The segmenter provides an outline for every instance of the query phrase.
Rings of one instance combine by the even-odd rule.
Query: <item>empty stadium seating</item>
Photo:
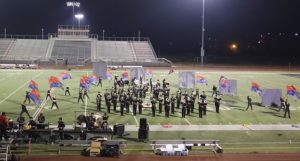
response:
[[[156,56],[153,50],[152,49],[151,44],[147,41],[130,41],[129,43],[133,48],[133,49],[135,52],[136,56],[140,59],[156,59]]]
[[[85,65],[95,61],[104,61],[111,65],[132,65],[155,66],[168,66],[171,64],[168,60],[157,58],[150,41],[140,41],[124,40],[118,41],[114,40],[110,41],[100,41],[96,39],[71,39],[51,37],[48,39],[0,39],[0,63],[34,63],[57,64],[80,65]]]
[[[6,56],[9,52],[9,50],[13,47],[15,43],[15,39],[0,39],[0,56]]]
[[[86,58],[90,58],[91,56],[91,41],[80,41],[62,40],[55,40],[52,52],[51,57],[59,57],[63,58],[64,57],[71,57]]]
[[[16,39],[13,47],[9,53],[9,56],[13,57],[16,59],[20,58],[21,59],[36,59],[43,58],[45,57],[49,41],[47,40],[29,39]]]
[[[136,57],[134,53],[130,47],[128,42],[126,41],[98,41],[97,44],[97,58],[99,58],[103,60],[108,60],[106,59],[115,60],[127,60],[134,61],[135,58],[136,60]]]

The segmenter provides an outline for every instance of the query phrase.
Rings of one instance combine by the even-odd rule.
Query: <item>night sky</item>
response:
[[[260,57],[263,61],[267,61],[270,57],[275,60],[284,60],[280,58],[283,53],[287,62],[291,61],[295,63],[295,59],[300,59],[300,12],[300,0],[206,0],[205,12],[206,24],[205,46],[206,52],[211,61],[223,58],[234,60],[243,58],[249,60],[250,57],[254,59]],[[141,36],[149,37],[154,46],[157,53],[160,57],[183,57],[192,59],[200,54],[202,4],[202,0],[81,0],[81,8],[76,8],[76,12],[84,13],[85,17],[81,22],[82,25],[90,25],[92,33],[101,35],[104,28],[106,36],[115,36],[128,37],[137,36],[138,31],[141,31]],[[41,34],[41,28],[45,28],[45,33],[55,33],[57,29],[57,24],[72,25],[72,8],[66,6],[66,0],[0,0],[0,33],[3,34],[5,26],[8,34]],[[236,43],[238,47],[235,51],[228,47],[233,43]]]

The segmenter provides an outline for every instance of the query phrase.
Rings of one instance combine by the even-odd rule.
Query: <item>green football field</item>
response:
[[[146,117],[150,125],[164,124],[181,125],[186,125],[193,124],[197,125],[204,124],[291,124],[300,123],[300,102],[295,100],[291,97],[286,95],[286,85],[294,85],[300,88],[300,82],[297,73],[287,76],[285,72],[241,72],[195,71],[207,78],[208,85],[197,84],[196,87],[201,91],[205,91],[208,96],[208,114],[203,118],[198,118],[198,104],[195,105],[196,111],[185,119],[181,119],[181,110],[179,109],[169,118],[164,118],[164,113],[158,114],[155,118],[151,117],[151,113],[150,109],[145,109],[142,114],[135,117],[130,113],[120,117],[119,112],[111,112],[109,120],[110,124],[122,123],[123,124],[136,125],[140,117]],[[59,76],[63,70],[0,70],[0,111],[5,111],[10,118],[16,120],[20,112],[21,108],[20,104],[24,101],[26,90],[30,90],[28,87],[30,79],[36,81],[39,85],[42,100],[45,100],[46,92],[49,88],[48,79],[51,76]],[[65,86],[69,86],[71,90],[71,96],[64,96],[64,90],[57,88],[52,91],[56,96],[58,100],[59,110],[56,109],[50,110],[51,100],[47,101],[42,110],[48,122],[56,124],[59,117],[63,117],[64,121],[68,124],[73,124],[76,115],[92,112],[96,113],[96,108],[95,101],[98,90],[103,94],[106,89],[110,89],[113,85],[113,81],[103,80],[103,87],[91,86],[89,92],[90,100],[85,100],[85,103],[77,103],[79,87],[79,80],[82,75],[92,75],[92,70],[71,70],[72,79],[61,81]],[[259,95],[250,91],[252,81],[257,82],[263,88],[277,88],[282,89],[283,96],[288,98],[291,105],[291,119],[283,118],[283,111],[279,112],[275,107],[265,107],[259,106],[261,99]],[[232,96],[226,95],[222,96],[221,109],[221,114],[215,114],[213,99],[211,96],[211,91],[213,84],[217,85],[221,75],[225,76],[229,79],[235,79],[238,83],[238,96]],[[170,82],[171,93],[175,93],[178,88],[178,78],[177,71],[169,76],[167,70],[154,70],[153,80],[166,78],[167,82]],[[247,104],[246,97],[248,94],[252,97],[254,105],[254,111],[244,111]],[[35,113],[37,109],[32,101],[31,104],[26,103],[31,115]],[[121,75],[123,71],[113,71],[113,74]],[[102,109],[106,112],[106,106],[102,100]],[[23,114],[27,120],[28,118]]]

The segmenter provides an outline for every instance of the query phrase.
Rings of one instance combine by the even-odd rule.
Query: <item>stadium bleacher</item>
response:
[[[171,62],[163,58],[157,58],[155,51],[154,51],[151,43],[148,38],[141,38],[137,39],[133,38],[121,38],[119,39],[107,37],[103,40],[98,40],[98,36],[89,36],[89,26],[80,26],[79,28],[75,28],[66,26],[59,26],[58,30],[58,34],[49,34],[48,39],[36,39],[32,38],[16,37],[9,39],[0,39],[0,63],[5,64],[39,64],[54,65],[58,64],[73,65],[89,65],[93,62],[103,61],[110,65],[115,65],[122,66],[126,65],[133,66],[137,65],[141,66],[171,66]]]
[[[128,42],[126,41],[98,41],[97,44],[97,58],[104,59],[120,59],[125,58],[133,61],[136,57],[129,46]]]
[[[68,59],[68,64],[80,64],[86,60],[91,58],[91,41],[86,41],[62,40],[55,40],[54,43],[51,55],[51,58],[56,61],[56,60],[60,60],[65,61],[63,60]]]
[[[49,41],[48,40],[30,39],[16,39],[15,45],[13,47],[9,53],[9,55],[14,57],[16,58],[27,57],[30,59],[34,59],[43,58],[45,57]]]
[[[135,52],[136,56],[142,59],[155,59],[156,57],[156,56],[153,51],[150,45],[152,45],[147,42],[148,41],[129,41],[130,45],[132,45],[133,49]]]
[[[6,56],[9,52],[9,51],[11,48],[15,43],[15,39],[0,39],[0,56]]]

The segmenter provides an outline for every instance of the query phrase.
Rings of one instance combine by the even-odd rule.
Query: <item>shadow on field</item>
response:
[[[281,117],[279,118],[284,118],[284,115],[282,114],[283,115],[275,114],[272,116]]]
[[[240,111],[245,111],[246,108],[233,108]]]
[[[277,114],[277,112],[267,111],[261,111],[261,113],[268,114],[272,114],[273,115]]]
[[[262,111],[262,113],[267,114],[272,114],[270,115],[278,117],[283,118],[283,114],[281,115],[277,113],[279,112],[266,111]]]
[[[259,106],[260,107],[264,107],[260,104],[262,103],[257,102],[253,102],[252,105]]]
[[[70,103],[78,103],[74,101],[75,100],[63,99],[59,99],[59,100]],[[76,99],[76,101],[77,101],[77,100]]]
[[[226,100],[226,103],[229,104],[234,104],[239,103],[235,100]]]
[[[273,111],[277,111],[278,113],[278,107],[270,107],[269,109]]]
[[[134,138],[125,136],[121,137],[125,140],[129,141],[138,142],[139,142],[139,139],[138,138]]]

